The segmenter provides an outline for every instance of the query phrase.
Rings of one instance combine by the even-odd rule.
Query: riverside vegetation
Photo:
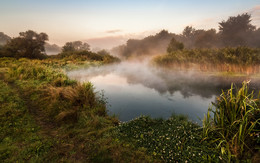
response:
[[[159,67],[172,68],[199,69],[197,70],[208,72],[212,71],[213,72],[222,72],[237,73],[256,74],[260,73],[260,49],[255,48],[243,47],[236,47],[232,48],[232,47],[227,48],[215,49],[184,49],[183,44],[180,43],[173,39],[172,40],[168,47],[168,53],[164,55],[157,56],[153,58],[152,63]]]
[[[208,115],[204,121],[203,128],[191,122],[185,117],[173,115],[169,120],[157,119],[152,119],[148,117],[141,117],[126,123],[120,123],[116,117],[107,116],[105,98],[95,92],[91,83],[80,83],[69,79],[59,67],[65,61],[54,59],[38,60],[6,58],[0,58],[1,75],[1,88],[1,126],[0,159],[5,162],[22,161],[76,161],[99,162],[166,162],[173,161],[206,162],[210,161],[214,162],[244,160],[256,159],[259,148],[259,97],[252,93],[248,93],[248,84],[244,83],[241,89],[236,90],[232,88],[220,96],[212,118]]]

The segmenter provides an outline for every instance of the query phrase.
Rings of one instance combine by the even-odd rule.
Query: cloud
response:
[[[259,12],[260,10],[260,5],[258,5],[254,6],[251,10],[248,11],[251,13],[255,12]]]
[[[92,49],[93,48],[110,49],[116,46],[120,45],[125,44],[128,39],[143,39],[143,38],[148,36],[152,34],[154,35],[154,34],[158,32],[159,31],[143,31],[145,32],[137,33],[133,33],[121,34],[109,36],[100,37],[90,38],[82,41],[86,42],[91,45]],[[109,32],[113,31],[117,31],[115,30],[112,30]]]
[[[108,36],[102,37],[92,38],[85,40],[83,40],[90,44],[92,48],[98,48],[96,47],[100,48],[109,49],[116,46],[123,44],[127,41],[128,38],[125,37],[121,35],[117,35],[119,36]]]
[[[187,25],[192,26],[196,29],[203,29],[207,30],[205,29],[217,28],[217,20],[218,22],[217,18],[213,17],[215,18],[211,17],[209,17],[207,18],[194,21]]]
[[[260,24],[260,5],[257,5],[253,7],[253,8],[248,11],[248,13],[252,15],[252,20],[253,24],[257,25],[258,27]]]
[[[122,32],[122,30],[118,29],[114,29],[116,30],[109,30],[105,32],[107,33],[114,34],[115,33]]]

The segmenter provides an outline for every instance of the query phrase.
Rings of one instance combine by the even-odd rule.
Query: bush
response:
[[[184,44],[175,40],[175,38],[172,38],[168,46],[167,51],[169,53],[179,50],[183,50],[184,48]]]

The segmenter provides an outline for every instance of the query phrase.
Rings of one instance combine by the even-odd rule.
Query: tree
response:
[[[183,31],[182,34],[183,36],[187,38],[191,38],[193,35],[195,31],[195,30],[196,29],[191,26],[186,26]]]
[[[232,46],[236,46],[247,45],[247,39],[251,32],[255,30],[256,27],[251,24],[251,15],[250,15],[247,13],[233,17],[229,17],[229,18],[227,21],[223,21],[219,23],[219,30],[221,35],[221,39],[224,44],[225,45]]]
[[[181,41],[185,43],[185,47],[188,48],[193,48],[194,46],[194,36],[196,29],[191,26],[186,26],[183,31],[182,34],[182,39]]]
[[[194,46],[197,48],[208,48],[217,47],[218,45],[218,36],[215,29],[211,29],[206,31],[204,30],[196,30],[194,35]]]
[[[31,30],[27,30],[29,31],[19,33],[20,36],[12,39],[9,41],[7,43],[3,48],[3,50],[6,56],[19,58],[23,57],[35,59],[37,58],[40,59],[46,56],[45,51],[44,44],[46,43],[44,42],[48,40],[48,35],[44,33],[41,33],[39,34]]]
[[[172,51],[183,50],[184,48],[184,47],[183,43],[176,41],[175,38],[172,38],[168,46],[167,51],[169,53],[174,52]]]
[[[76,41],[72,42],[68,42],[62,47],[62,51],[65,52],[81,51],[89,51],[90,49],[90,45],[86,43],[84,43],[80,41]]]

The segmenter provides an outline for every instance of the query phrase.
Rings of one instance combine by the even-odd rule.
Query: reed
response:
[[[259,134],[260,111],[259,104],[259,98],[254,98],[256,97],[253,91],[249,93],[249,82],[243,82],[242,87],[238,88],[232,84],[230,89],[226,92],[222,91],[222,94],[217,98],[217,102],[212,104],[216,107],[213,109],[210,108],[208,112],[203,121],[203,133],[204,139],[208,139],[212,142],[217,143],[217,148],[221,149],[221,153],[228,156],[228,160],[230,161],[234,159],[241,159],[249,157],[249,155],[255,152],[257,138],[257,134]],[[209,116],[211,111],[213,113],[213,117]]]
[[[167,53],[169,54],[154,57],[152,61],[156,66],[172,68],[181,66],[186,65],[185,67],[193,69],[195,64],[202,71],[222,71],[235,72],[256,73],[260,73],[260,49],[256,49],[245,47],[237,47],[235,48],[210,49],[188,49],[169,52]]]

